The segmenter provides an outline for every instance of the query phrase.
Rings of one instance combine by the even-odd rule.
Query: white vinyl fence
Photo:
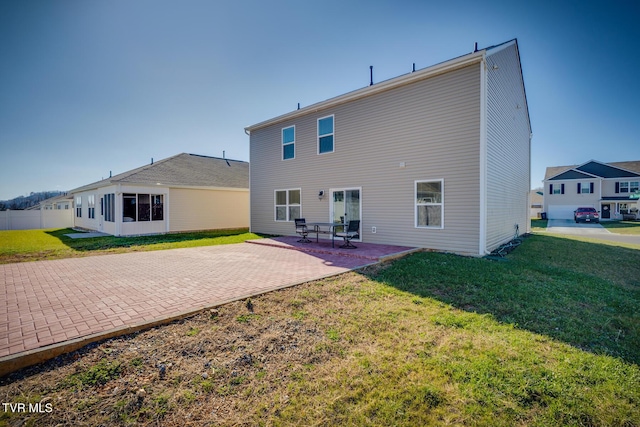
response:
[[[14,210],[0,211],[0,230],[16,230],[35,229],[62,228],[73,227],[74,223],[73,213],[74,209],[66,209],[64,210]]]

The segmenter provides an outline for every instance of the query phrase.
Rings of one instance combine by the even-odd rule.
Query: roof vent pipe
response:
[[[151,157],[151,165],[153,165],[154,161],[153,157],[152,159]]]
[[[297,108],[299,111],[300,107],[300,103],[298,103]]]
[[[416,70],[416,65],[414,62],[413,65],[412,72],[415,72]]]
[[[370,66],[370,86],[373,85],[373,66]]]
[[[476,41],[474,44],[474,53],[478,51],[478,44]]]
[[[112,177],[112,171],[110,171],[109,179],[110,178]]]

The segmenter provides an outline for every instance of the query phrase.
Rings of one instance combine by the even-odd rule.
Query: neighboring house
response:
[[[543,210],[543,189],[539,188],[538,189],[534,189],[530,191],[530,199],[531,203],[530,218],[540,218],[541,214]]]
[[[71,209],[72,203],[72,196],[66,193],[42,201],[37,205],[29,209],[54,210],[67,210]]]
[[[365,242],[403,245],[482,256],[512,238],[518,225],[520,234],[529,230],[530,148],[531,128],[517,42],[513,40],[330,99],[245,128],[250,137],[251,179],[251,231],[271,234],[294,235],[294,218],[303,217],[308,221],[360,220],[360,239]]]
[[[77,188],[69,192],[73,197],[75,226],[119,236],[247,227],[249,222],[249,166],[247,162],[183,153],[94,183]]]
[[[549,219],[574,219],[573,212],[579,207],[593,207],[600,212],[601,219],[622,219],[624,215],[635,215],[638,211],[638,195],[640,191],[640,161],[617,162],[607,163],[592,160],[580,165],[551,167],[547,168],[544,181],[544,208]]]

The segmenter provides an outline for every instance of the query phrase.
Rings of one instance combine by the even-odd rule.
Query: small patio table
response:
[[[321,222],[312,222],[307,224],[307,226],[313,226],[313,232],[316,233],[316,243],[320,242],[318,241],[319,234],[331,234],[332,238],[332,248],[335,248],[335,231],[337,227],[343,227],[347,225],[343,223]],[[327,230],[323,230],[323,227],[328,228]]]

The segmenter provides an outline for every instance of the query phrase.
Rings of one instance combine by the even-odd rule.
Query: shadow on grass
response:
[[[240,229],[220,230],[205,231],[188,233],[179,233],[129,237],[104,236],[100,237],[72,239],[65,234],[76,233],[76,231],[69,229],[61,229],[45,232],[48,234],[59,239],[65,245],[73,250],[82,251],[96,251],[107,250],[117,248],[124,248],[141,247],[150,245],[167,244],[216,238],[221,237],[241,235],[248,232],[247,228]]]
[[[371,279],[419,296],[432,298],[466,311],[492,315],[498,321],[515,325],[519,328],[545,335],[590,352],[618,357],[640,365],[640,253],[636,250],[546,236],[534,235],[525,240],[519,248],[508,256],[508,263],[444,254],[423,252],[411,255],[369,274]]]

